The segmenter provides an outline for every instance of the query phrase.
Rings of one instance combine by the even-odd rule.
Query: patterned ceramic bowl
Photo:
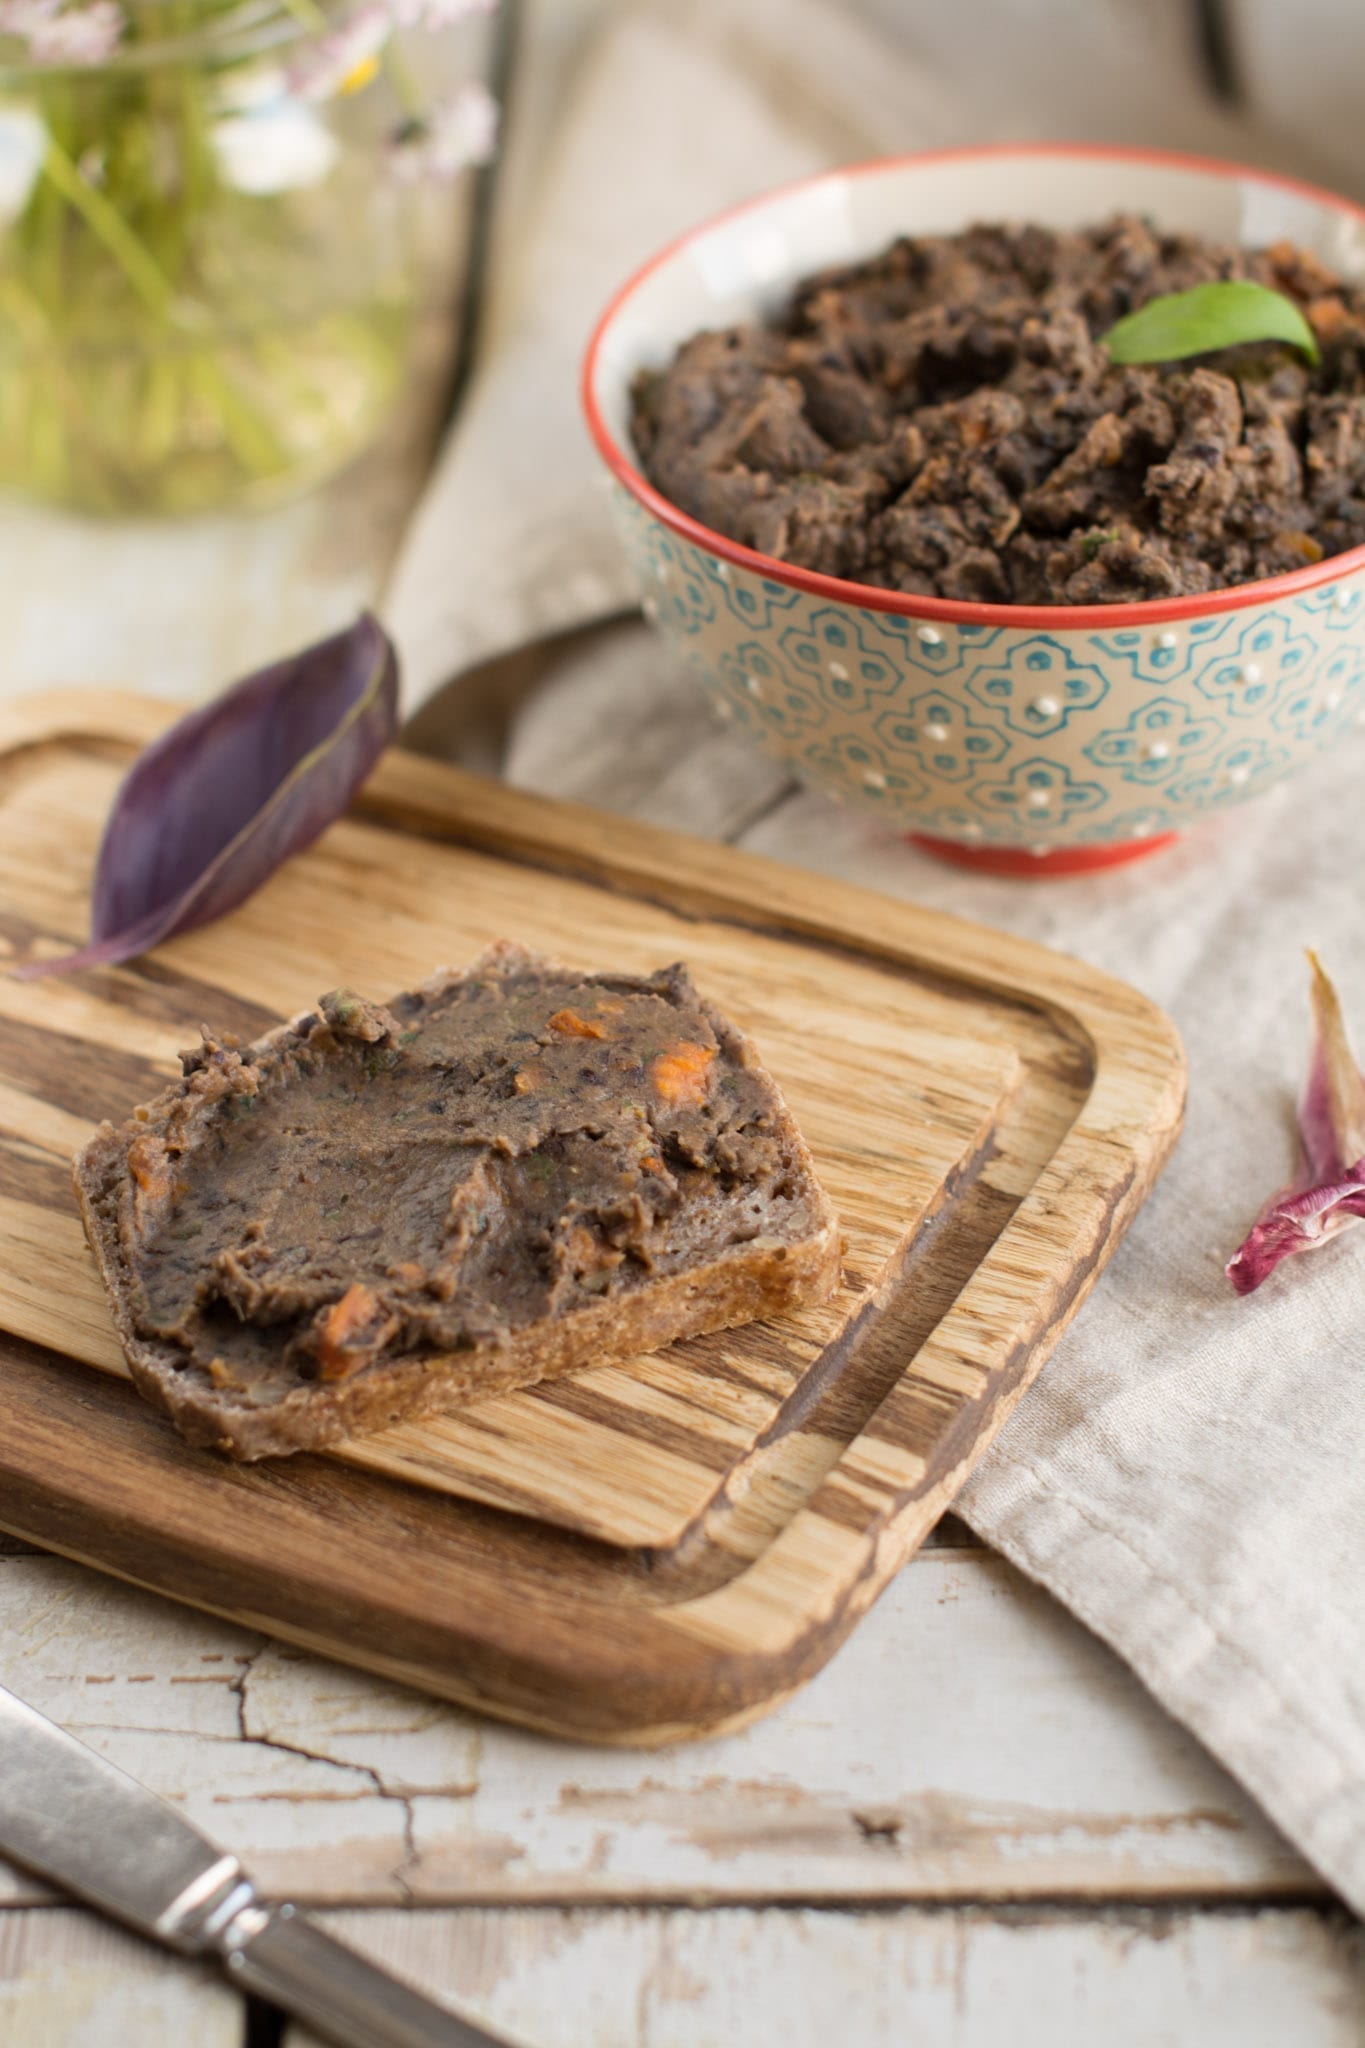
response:
[[[800,775],[847,802],[895,819],[950,857],[1008,872],[1068,872],[1134,858],[1200,817],[1252,798],[1365,720],[1365,547],[1280,577],[1200,596],[1120,605],[1024,607],[903,596],[791,567],[719,536],[665,501],[634,465],[628,429],[628,387],[640,367],[661,365],[694,330],[750,318],[780,304],[796,280],[821,266],[865,258],[903,232],[952,232],[984,217],[1077,226],[1122,208],[1219,239],[1262,244],[1289,237],[1349,274],[1365,275],[1365,210],[1325,192],[1235,166],[1162,153],[1059,147],[1009,147],[916,155],[827,174],[747,204],[677,241],[630,279],[599,322],[585,362],[584,399],[591,431],[612,476],[621,532],[642,584],[645,608],[718,707]]]

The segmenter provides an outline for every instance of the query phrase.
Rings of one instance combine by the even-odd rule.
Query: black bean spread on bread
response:
[[[105,1125],[77,1164],[77,1186],[137,1381],[188,1435],[246,1457],[291,1450],[534,1379],[592,1357],[642,1349],[822,1296],[838,1270],[837,1229],[794,1122],[745,1038],[700,997],[681,965],[647,977],[580,973],[503,944],[462,973],[444,975],[382,1006],[343,991],[251,1047],[212,1038],[183,1058],[184,1079],[118,1131]]]

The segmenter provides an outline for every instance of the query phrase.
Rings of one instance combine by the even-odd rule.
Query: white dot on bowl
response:
[[[936,743],[946,742],[950,737],[950,728],[937,720],[926,724],[923,729],[924,737],[930,741]]]
[[[723,561],[716,564],[716,573],[720,580],[729,582],[731,575],[730,566]]]
[[[1045,858],[1052,850],[1046,842],[1041,842],[1030,846],[1027,850],[1030,856],[1037,859]]]
[[[1333,608],[1338,612],[1346,612],[1353,608],[1355,601],[1355,593],[1339,587],[1334,593],[1333,602]]]
[[[874,790],[884,790],[887,785],[887,780],[884,774],[874,771],[866,771],[862,778],[863,783],[866,788]]]
[[[1156,828],[1153,820],[1149,818],[1141,818],[1134,822],[1131,831],[1131,836],[1138,838],[1150,836]]]
[[[653,598],[648,596],[643,599],[642,609],[647,619],[652,623],[657,623],[659,615],[657,604]]]
[[[1254,685],[1260,682],[1262,678],[1262,671],[1260,665],[1255,662],[1246,662],[1241,665],[1239,672],[1240,680],[1247,685]]]
[[[654,574],[659,581],[666,582],[669,575],[669,564],[662,560],[656,560],[654,564]]]
[[[829,674],[836,681],[848,681],[848,671],[845,665],[837,661],[830,661],[828,665]]]
[[[1153,741],[1146,744],[1143,750],[1144,758],[1158,762],[1169,758],[1170,750],[1168,744],[1162,741]]]
[[[1040,718],[1051,718],[1057,715],[1061,707],[1058,699],[1049,695],[1042,695],[1032,700],[1029,709]]]
[[[927,647],[936,647],[943,644],[943,636],[939,631],[930,626],[922,626],[917,629],[917,637],[921,644]]]
[[[1044,788],[1034,788],[1029,791],[1027,802],[1030,808],[1038,810],[1047,809],[1050,805],[1052,798],[1051,790]]]
[[[980,840],[983,836],[983,827],[978,823],[971,821],[962,827],[964,838],[973,841]]]
[[[759,697],[762,693],[762,686],[759,678],[750,672],[745,674],[744,679],[745,687],[754,695]]]
[[[1335,690],[1328,693],[1324,699],[1324,707],[1329,711],[1337,709],[1342,701],[1342,693]]]
[[[1175,632],[1167,630],[1158,633],[1155,637],[1155,644],[1157,648],[1164,650],[1174,650],[1178,644],[1178,637]]]
[[[1250,767],[1244,764],[1239,764],[1228,771],[1227,781],[1234,786],[1244,785],[1250,778]]]

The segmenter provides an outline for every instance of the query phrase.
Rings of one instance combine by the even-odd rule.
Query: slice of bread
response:
[[[648,977],[581,972],[502,942],[461,972],[444,972],[381,1008],[343,990],[248,1047],[212,1040],[183,1057],[184,1077],[119,1128],[104,1123],[74,1163],[77,1195],[135,1383],[190,1441],[246,1460],[310,1448],[688,1337],[823,1300],[839,1277],[839,1227],[794,1120],[747,1038],[700,997],[680,964]]]

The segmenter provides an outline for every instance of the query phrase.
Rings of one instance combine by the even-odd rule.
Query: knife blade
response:
[[[345,2048],[509,2048],[508,2042],[420,1996],[331,1937],[291,1904],[264,1904],[236,1857],[223,1853],[178,1810],[0,1686],[0,1850],[34,1872],[150,1937],[188,1954],[210,1955],[222,1961],[236,1985],[281,2005]]]

